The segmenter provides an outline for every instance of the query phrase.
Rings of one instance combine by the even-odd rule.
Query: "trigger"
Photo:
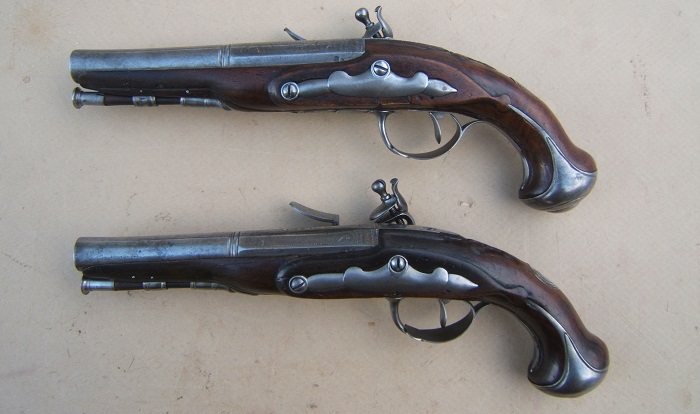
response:
[[[433,123],[434,129],[435,138],[438,144],[440,144],[442,135],[441,128],[439,121],[445,116],[445,112],[429,112],[429,116],[430,116]]]
[[[439,299],[438,302],[439,302],[440,310],[440,324],[441,328],[445,328],[447,324],[447,313],[446,304],[450,301],[447,299]]]

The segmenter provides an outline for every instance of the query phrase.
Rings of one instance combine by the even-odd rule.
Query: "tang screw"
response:
[[[373,63],[371,68],[374,74],[378,76],[383,77],[388,75],[390,71],[390,66],[388,62],[384,60],[378,60]]]
[[[391,258],[389,262],[389,267],[392,272],[396,273],[400,273],[404,271],[406,269],[407,265],[407,261],[403,256],[397,255]]]
[[[302,276],[294,276],[289,280],[288,284],[290,291],[296,294],[301,294],[305,292],[308,288],[308,281],[306,277]]]
[[[291,101],[295,99],[299,96],[299,88],[296,82],[288,82],[283,84],[280,92],[283,98],[288,101]]]

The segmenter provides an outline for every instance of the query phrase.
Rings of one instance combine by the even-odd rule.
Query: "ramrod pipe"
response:
[[[135,96],[125,96],[105,94],[94,92],[87,92],[78,87],[74,89],[71,99],[74,107],[78,110],[84,106],[109,106],[132,105],[138,107],[148,107],[164,105],[178,105],[186,107],[215,107],[227,110],[231,110],[231,108],[219,100],[212,98],[182,97],[160,97],[143,95]]]

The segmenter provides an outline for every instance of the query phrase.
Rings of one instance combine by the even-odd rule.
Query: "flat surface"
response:
[[[447,157],[427,162],[407,161],[382,148],[373,115],[361,113],[265,114],[186,108],[72,108],[69,97],[74,86],[66,66],[71,50],[79,48],[145,48],[286,40],[285,26],[311,39],[358,37],[363,31],[352,15],[363,3],[280,1],[257,2],[206,1],[174,3],[157,0],[124,2],[38,1],[7,3],[0,14],[0,230],[0,383],[2,412],[172,412],[261,413],[310,412],[697,412],[700,398],[700,282],[699,115],[700,3],[677,1],[559,2],[453,1],[428,3],[387,1],[382,6],[396,38],[440,46],[487,63],[519,81],[551,107],[576,144],[594,155],[601,173],[593,193],[573,211],[556,215],[532,210],[516,199],[522,173],[519,157],[506,138],[489,126],[479,126]],[[79,293],[80,274],[72,266],[72,245],[78,236],[135,236],[308,226],[287,207],[291,199],[324,211],[340,212],[342,224],[362,223],[379,201],[369,187],[374,179],[397,177],[418,223],[450,230],[500,248],[532,264],[565,292],[590,330],[606,341],[613,359],[607,379],[594,392],[572,401],[549,397],[528,384],[526,373],[533,346],[527,331],[506,311],[486,308],[466,335],[446,345],[413,342],[393,327],[385,300],[312,301],[199,291]]]

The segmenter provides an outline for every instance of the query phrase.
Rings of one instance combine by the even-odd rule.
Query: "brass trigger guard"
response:
[[[484,122],[481,120],[475,120],[462,125],[457,118],[453,114],[449,114],[457,125],[457,129],[449,141],[442,146],[434,150],[421,153],[413,153],[405,152],[397,148],[391,143],[386,130],[386,121],[388,117],[394,111],[376,111],[379,127],[380,135],[386,147],[392,152],[400,156],[411,159],[423,160],[427,160],[439,157],[447,153],[461,140],[468,128],[479,122]],[[436,142],[440,143],[442,135],[441,129],[439,123],[441,116],[434,112],[430,112],[430,116],[434,126]]]
[[[486,305],[483,301],[475,305],[468,301],[463,301],[469,305],[470,309],[466,316],[452,324],[447,325],[447,319],[446,304],[450,301],[446,299],[438,299],[440,306],[440,328],[428,329],[419,329],[403,323],[400,318],[399,311],[399,303],[404,298],[387,298],[390,303],[390,308],[392,319],[399,330],[416,340],[437,343],[450,341],[462,335],[469,327],[473,321],[478,311]]]

